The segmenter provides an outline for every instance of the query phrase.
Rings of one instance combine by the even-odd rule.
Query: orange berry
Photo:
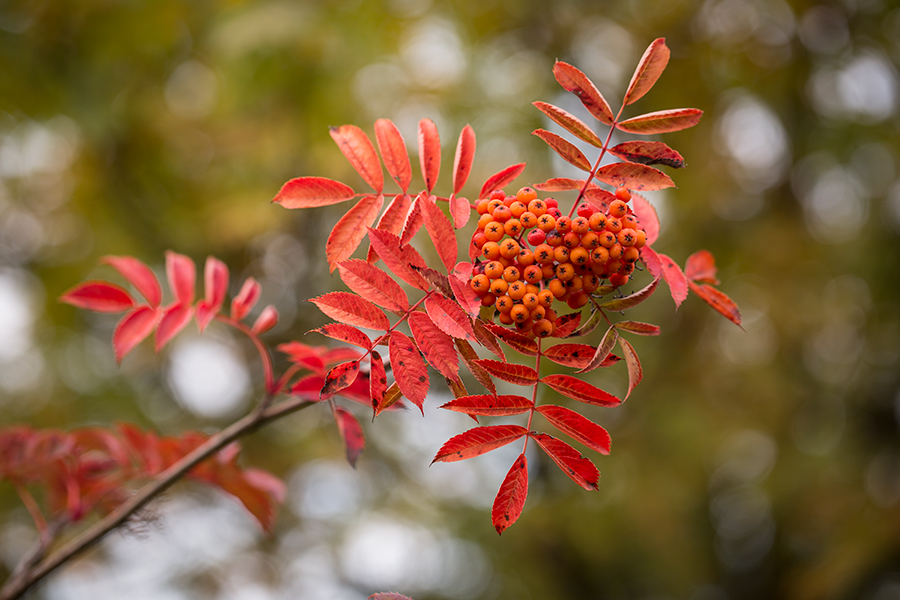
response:
[[[503,279],[510,283],[516,281],[518,281],[520,277],[520,273],[519,269],[514,266],[508,266],[503,272]]]
[[[569,261],[570,252],[568,248],[564,246],[559,246],[554,249],[554,259],[556,263],[565,263]]]
[[[523,322],[530,318],[530,312],[528,308],[521,304],[517,304],[511,309],[510,314],[514,321],[519,322]]]
[[[532,308],[530,314],[532,319],[536,321],[544,318],[547,309],[539,304]]]
[[[493,221],[492,215],[488,214],[482,214],[479,218],[477,224],[477,228],[483,231],[487,225]]]
[[[483,275],[477,275],[473,277],[470,283],[471,289],[481,296],[485,294],[489,291],[490,285],[490,280],[487,276],[482,274]]]
[[[538,297],[536,293],[526,293],[522,299],[522,305],[526,307],[529,311],[533,309],[539,305],[539,301]]]
[[[623,187],[621,187],[616,190],[615,194],[618,199],[624,202],[628,202],[632,197],[632,196],[629,190]]]
[[[538,293],[539,302],[542,307],[548,308],[551,306],[554,299],[554,295],[551,290],[545,289]]]
[[[619,286],[623,285],[627,283],[629,279],[628,275],[624,275],[616,273],[609,277],[609,281],[611,285],[615,286]]]
[[[490,292],[498,296],[506,295],[509,285],[509,283],[505,280],[501,278],[493,280],[490,285]]]
[[[527,211],[527,205],[519,201],[515,201],[509,208],[513,218],[518,219]]]
[[[484,257],[489,260],[497,260],[500,256],[500,245],[495,241],[487,241],[483,246],[481,252]]]
[[[563,245],[564,245],[571,250],[576,247],[581,245],[581,238],[576,232],[571,231],[564,234],[563,239]]]
[[[536,226],[538,222],[538,217],[529,211],[522,214],[519,219],[522,224],[523,228],[530,229]]]
[[[581,291],[583,288],[583,280],[581,276],[574,276],[573,278],[565,282],[567,288],[570,293],[575,293]]]
[[[530,265],[525,268],[523,275],[526,282],[533,283],[539,283],[543,278],[541,267],[534,265]]]
[[[511,311],[514,305],[513,301],[510,297],[505,295],[502,295],[496,298],[495,305],[496,309],[502,313],[507,313]]]
[[[512,264],[511,260],[501,255],[501,256],[497,258],[497,260],[501,265],[504,269]]]
[[[589,219],[589,223],[590,227],[593,231],[599,232],[604,230],[606,225],[607,217],[605,214],[599,212],[592,214]]]
[[[617,243],[609,248],[609,253],[610,259],[615,260],[620,258],[623,254],[624,250],[621,244]]]
[[[583,287],[581,288],[586,292],[591,293],[595,291],[599,288],[600,284],[600,279],[595,273],[589,273],[582,276]]]
[[[638,248],[642,248],[646,243],[646,232],[639,228],[636,232],[636,238],[635,242],[634,247]]]
[[[601,246],[594,249],[591,254],[591,259],[594,264],[598,264],[603,265],[609,260],[609,252],[607,248]]]
[[[540,288],[536,285],[528,283],[527,282],[525,287],[526,291],[526,295],[529,294],[537,294],[540,292]]]
[[[558,264],[556,267],[556,275],[558,279],[564,282],[571,280],[575,274],[574,269],[571,263],[565,262],[567,263]]]
[[[599,237],[594,231],[590,231],[582,236],[581,240],[581,244],[585,249],[590,250],[599,246]]]
[[[510,238],[506,238],[500,245],[500,255],[508,259],[513,259],[518,255],[521,249],[518,243],[514,240]]]
[[[573,295],[568,299],[567,303],[570,308],[577,309],[581,308],[588,303],[589,298],[588,294],[583,291],[571,294]]]
[[[514,321],[508,311],[506,312],[501,312],[498,319],[502,324],[507,325],[512,325]]]
[[[522,299],[527,292],[526,285],[524,282],[520,281],[509,283],[509,287],[507,293],[512,300],[518,300]]]
[[[621,200],[617,199],[610,203],[608,213],[611,217],[622,218],[627,214],[628,210],[627,204]]]
[[[621,219],[622,221],[623,228],[630,228],[636,230],[640,227],[637,218],[632,214],[630,213]]]
[[[569,260],[574,264],[579,265],[583,265],[587,263],[590,257],[589,251],[580,245],[572,250],[569,254]]]
[[[534,251],[534,256],[537,263],[544,264],[549,264],[553,262],[554,258],[554,248],[545,243],[537,246]]]
[[[496,295],[488,293],[481,297],[481,302],[482,306],[486,307],[495,305],[496,299]]]
[[[536,217],[540,217],[546,213],[547,209],[546,203],[542,200],[535,198],[527,202],[527,208],[529,212],[533,213]]]
[[[563,234],[567,233],[571,230],[572,220],[567,216],[561,216],[556,219],[556,230]]]
[[[607,219],[606,230],[615,234],[622,230],[622,225],[621,220],[615,217],[611,216]]]
[[[554,325],[557,318],[557,313],[552,309],[548,308],[545,315],[545,319],[550,320]]]
[[[556,298],[560,298],[566,293],[567,289],[564,282],[558,279],[552,279],[548,285],[548,289],[552,294]]]
[[[477,202],[476,206],[476,210],[479,215],[485,215],[488,211],[488,205],[490,201],[489,199],[482,199]]]
[[[513,237],[517,237],[523,230],[523,227],[521,223],[518,219],[513,218],[508,220],[504,223],[504,230],[506,234]]]
[[[493,220],[486,224],[484,230],[485,235],[489,241],[500,241],[505,235],[505,231],[502,224]]]
[[[579,235],[582,235],[586,233],[590,230],[589,222],[587,218],[580,216],[572,220],[571,225],[572,231]]]
[[[554,328],[554,324],[550,321],[545,318],[537,320],[533,326],[532,330],[535,335],[542,338],[552,335]]]
[[[517,261],[521,267],[526,267],[534,264],[536,259],[534,253],[530,250],[526,248],[522,248],[519,253],[517,257]]]
[[[626,228],[621,230],[618,234],[617,238],[620,244],[624,247],[630,247],[634,245],[636,241],[636,232],[632,229]]]
[[[529,207],[530,211],[536,215],[538,220],[537,227],[545,232],[549,232],[556,228],[556,219],[552,215],[546,214],[541,213],[539,216],[537,212],[535,212],[530,205]]]
[[[609,248],[614,245],[617,241],[616,234],[609,231],[604,231],[599,234],[599,239],[601,247]]]
[[[519,189],[516,195],[517,199],[521,202],[526,203],[526,204],[537,198],[537,192],[532,188],[527,186]]]
[[[515,322],[515,328],[521,333],[530,334],[534,323],[530,316],[528,318],[520,322]]]
[[[552,279],[555,275],[555,266],[552,260],[550,263],[541,265],[541,269],[542,275],[544,279]]]
[[[488,214],[492,214],[494,210],[500,206],[503,206],[503,198],[494,198],[492,193],[492,197],[488,205],[487,212]]]
[[[494,209],[492,213],[494,220],[498,222],[503,223],[512,218],[512,214],[510,210],[507,206],[503,205]]]

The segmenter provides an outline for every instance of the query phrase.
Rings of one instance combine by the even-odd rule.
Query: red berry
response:
[[[578,205],[577,211],[577,215],[585,218],[589,218],[595,211],[595,210],[589,203],[583,202]]]
[[[528,234],[527,239],[528,243],[532,246],[537,246],[543,243],[546,238],[545,232],[540,229],[532,229]]]

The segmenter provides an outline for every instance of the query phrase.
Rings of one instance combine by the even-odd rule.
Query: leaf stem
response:
[[[533,418],[536,408],[538,386],[540,382],[540,366],[542,354],[542,349],[541,347],[543,338],[539,337],[537,339],[537,353],[535,363],[535,369],[538,378],[533,385],[532,396],[532,407],[530,411],[526,428],[530,433]],[[526,437],[523,448],[523,454],[527,449],[527,447],[530,436],[526,435]]]

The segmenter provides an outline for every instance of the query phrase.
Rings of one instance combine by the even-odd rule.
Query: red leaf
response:
[[[398,593],[393,592],[381,593],[376,593],[369,596],[366,600],[414,600],[411,598]]]
[[[291,394],[310,401],[317,402],[321,401],[320,394],[325,381],[324,376],[315,374],[302,377],[294,382],[289,390]]]
[[[260,314],[251,329],[254,334],[260,335],[272,329],[277,324],[279,315],[276,308],[271,305],[267,305]]]
[[[373,410],[376,415],[380,412],[385,399],[385,393],[387,389],[387,381],[386,372],[381,355],[376,350],[372,350],[370,361],[370,396]]]
[[[311,330],[331,338],[358,346],[367,350],[372,348],[372,343],[369,337],[364,333],[358,329],[352,326],[339,323],[330,323],[319,328]]]
[[[638,335],[647,336],[656,336],[660,334],[660,327],[655,325],[634,321],[623,321],[615,324],[615,327],[620,330],[624,330]]]
[[[428,315],[422,312],[411,312],[408,321],[412,335],[418,346],[422,351],[426,360],[439,372],[447,378],[454,379],[458,377],[459,364],[456,350],[452,338],[437,327]]]
[[[504,416],[522,414],[534,408],[533,402],[527,398],[515,395],[470,395],[457,398],[439,407],[445,409],[470,415],[495,416]]]
[[[517,385],[529,386],[535,384],[538,378],[538,374],[536,370],[527,366],[514,363],[510,363],[489,359],[481,359],[476,362],[492,375],[504,381]]]
[[[646,244],[649,245],[654,243],[658,238],[660,229],[660,225],[656,209],[641,195],[636,193],[632,195],[632,209],[638,219],[646,234]]]
[[[401,232],[412,201],[411,197],[405,193],[394,197],[378,221],[375,228],[398,236]],[[371,245],[370,245],[366,260],[370,263],[375,263],[379,257]]]
[[[693,281],[701,283],[706,283],[717,286],[720,282],[716,277],[717,270],[714,257],[708,250],[700,250],[688,257],[684,271],[687,278]]]
[[[512,348],[521,353],[530,356],[536,356],[538,352],[537,344],[533,339],[501,326],[493,323],[484,323],[485,327]]]
[[[265,471],[258,469],[249,468],[242,471],[244,481],[249,487],[254,488],[265,497],[263,501],[255,504],[248,503],[245,498],[238,497],[251,514],[257,519],[265,531],[271,532],[275,522],[277,505],[282,504],[286,494],[285,485],[279,478]]]
[[[461,131],[456,150],[453,168],[453,195],[457,194],[462,190],[468,179],[472,168],[476,146],[476,140],[474,131],[471,126],[466,124]],[[463,225],[457,225],[458,228]]]
[[[570,436],[581,443],[602,454],[608,455],[610,451],[611,440],[609,434],[604,428],[576,412],[564,407],[555,405],[542,405],[536,409],[562,432]]]
[[[606,302],[600,305],[600,308],[611,311],[623,311],[634,307],[640,304],[652,295],[659,283],[659,275],[644,288],[636,292],[621,298],[617,298]]]
[[[193,308],[189,305],[179,304],[175,304],[168,307],[163,313],[156,330],[155,339],[155,349],[158,353],[166,344],[186,327],[193,315]]]
[[[331,127],[329,133],[341,151],[353,167],[360,175],[376,192],[381,193],[384,185],[383,174],[380,162],[370,139],[360,128],[354,125],[345,125],[338,127]]]
[[[400,246],[408,245],[424,224],[424,216],[422,212],[423,203],[427,201],[428,194],[423,190],[413,201],[404,221],[400,238]]]
[[[585,171],[591,171],[591,164],[583,153],[574,145],[563,138],[551,132],[541,129],[532,131],[532,135],[536,135],[544,141],[562,158],[567,162]]]
[[[706,284],[699,285],[693,282],[689,282],[691,291],[692,290],[713,308],[721,314],[740,327],[742,322],[742,317],[738,306],[732,299],[722,292],[715,288]]]
[[[435,124],[429,119],[423,119],[419,121],[418,132],[418,138],[419,156],[421,169],[426,188],[429,194],[434,189],[439,174],[441,158],[441,149],[439,135]]]
[[[70,304],[79,308],[106,313],[114,313],[126,311],[134,307],[134,301],[130,294],[123,288],[111,283],[100,281],[87,281],[76,286],[60,296],[60,301]]]
[[[196,311],[198,326],[201,333],[218,312],[223,304],[227,293],[229,274],[228,267],[221,261],[209,255],[206,261],[204,271],[204,299],[197,304]]]
[[[649,113],[628,119],[617,124],[616,127],[620,130],[635,134],[648,135],[679,131],[695,126],[701,119],[703,111],[698,109],[690,108],[672,109]]]
[[[444,297],[452,300],[454,296],[450,283],[449,276],[428,267],[413,267],[413,270],[423,277],[423,279],[431,285],[434,291],[438,292]]]
[[[596,350],[594,347],[586,344],[570,343],[562,343],[543,350],[541,355],[558,364],[569,367],[582,368],[589,364]]]
[[[592,187],[585,191],[584,199],[598,209],[604,212],[608,211],[609,205],[617,198],[611,193],[598,187]]]
[[[464,310],[475,319],[480,312],[481,304],[481,297],[471,289],[470,280],[472,269],[472,264],[467,262],[460,262],[453,268],[453,272],[449,276],[449,280],[452,292],[457,301]]]
[[[586,490],[593,491],[598,489],[600,473],[592,462],[568,444],[549,435],[540,433],[530,435],[559,467],[571,479]]]
[[[194,263],[189,257],[169,251],[166,251],[166,271],[169,285],[175,297],[177,303],[187,305],[193,305],[195,294],[196,271]]]
[[[389,340],[389,349],[390,361],[395,379],[403,395],[415,404],[424,415],[423,404],[429,388],[429,382],[427,368],[412,341],[404,334],[396,330],[391,332]]]
[[[662,276],[668,285],[677,309],[686,298],[688,294],[688,280],[676,262],[666,255],[657,253],[647,246],[644,246],[641,251],[644,261],[652,275],[656,277]]]
[[[341,278],[350,289],[369,301],[389,310],[401,312],[406,311],[409,307],[407,295],[400,286],[387,274],[377,267],[365,261],[355,259],[344,261],[338,265],[340,272]]]
[[[575,67],[563,62],[557,61],[552,70],[556,79],[563,88],[577,96],[592,115],[606,125],[612,125],[614,120],[611,109],[605,99],[586,75]]]
[[[535,184],[534,187],[539,190],[549,192],[553,192],[579,190],[584,186],[585,180],[558,177],[560,178],[552,178],[538,184]]]
[[[674,168],[683,168],[685,164],[683,158],[679,153],[662,142],[650,141],[628,141],[620,144],[608,150],[611,154],[630,162],[648,165],[660,164]]]
[[[426,228],[441,260],[448,273],[452,272],[457,262],[457,242],[453,227],[432,197],[422,203],[422,207]]]
[[[433,294],[425,300],[425,309],[431,319],[442,331],[455,338],[474,339],[474,333],[468,317],[462,308],[455,302],[442,296]]]
[[[469,370],[480,384],[481,383],[489,392],[496,394],[496,389],[490,374],[477,364],[478,356],[471,344],[463,339],[455,339],[454,341],[461,357]]]
[[[503,361],[506,362],[505,354],[495,335],[485,327],[484,322],[477,318],[472,320],[473,326],[473,330],[477,342],[494,354]]]
[[[671,53],[665,44],[665,38],[658,38],[652,42],[643,55],[637,66],[623,100],[624,105],[632,104],[646,94],[656,82],[666,67]]]
[[[326,256],[332,273],[339,263],[350,257],[357,248],[367,233],[367,228],[373,224],[379,212],[383,206],[383,196],[379,194],[378,196],[367,196],[363,198],[338,220],[328,238],[326,244]]]
[[[527,429],[521,426],[509,424],[505,425],[483,426],[474,428],[449,439],[436,454],[432,462],[453,462],[472,458],[481,455],[508,444],[520,438],[527,433]]]
[[[579,119],[563,109],[547,103],[538,101],[531,103],[537,108],[555,122],[574,135],[586,142],[599,148],[603,147],[603,141],[594,133],[592,129]]]
[[[365,438],[361,427],[358,421],[354,415],[342,407],[335,407],[333,412],[340,434],[345,446],[347,461],[354,469],[358,459],[365,447]]]
[[[411,253],[401,248],[397,236],[386,231],[369,228],[369,238],[373,248],[391,272],[407,283],[421,290],[427,290],[429,286],[421,276],[411,268],[409,260]]]
[[[378,119],[374,126],[377,144],[387,171],[405,194],[411,182],[411,166],[406,146],[401,134],[393,122],[387,119]]]
[[[621,402],[621,400],[602,390],[594,386],[572,376],[566,375],[558,374],[544,377],[540,381],[565,396],[586,403],[605,407],[618,406]]]
[[[595,176],[600,181],[618,187],[625,187],[631,190],[646,191],[652,191],[674,187],[674,183],[668,175],[656,169],[640,164],[623,162],[609,164],[598,169]]]
[[[581,321],[581,312],[576,312],[561,316],[556,319],[553,336],[561,338],[567,337],[576,331]]]
[[[629,385],[628,390],[623,401],[627,398],[636,386],[642,379],[642,368],[637,354],[633,347],[628,341],[619,336],[618,341],[623,352],[623,356],[626,363],[629,377]]]
[[[451,216],[453,221],[454,227],[458,229],[464,227],[467,223],[471,214],[471,206],[468,199],[451,194],[449,201],[449,207]]]
[[[320,391],[320,398],[325,399],[350,386],[356,379],[359,373],[359,360],[342,363],[329,370],[326,376],[322,387]]]
[[[492,509],[492,522],[497,532],[501,534],[518,519],[522,512],[527,495],[528,487],[527,460],[523,452],[517,458],[505,477],[495,498]]]
[[[242,286],[237,296],[233,298],[231,306],[231,317],[235,320],[241,320],[246,316],[256,303],[259,298],[261,290],[259,283],[252,277],[248,277]]]
[[[157,310],[148,306],[140,306],[126,314],[118,324],[113,335],[113,344],[117,362],[120,363],[127,354],[150,334],[156,325],[158,316]]]
[[[606,361],[619,336],[617,331],[612,325],[604,335],[590,362],[584,367],[577,372],[581,373],[588,372],[605,365]]]
[[[128,280],[147,301],[150,306],[157,307],[161,301],[161,289],[158,281],[152,270],[144,262],[129,256],[108,256],[101,258],[100,262],[111,265],[124,277]]]
[[[309,300],[319,307],[323,313],[337,321],[359,327],[380,330],[386,330],[390,328],[390,323],[382,311],[372,303],[354,294],[346,292],[332,292]]]
[[[479,198],[486,198],[493,190],[501,189],[514,180],[525,170],[526,163],[518,163],[520,164],[511,165],[489,177],[483,185],[479,194]]]
[[[280,204],[286,208],[291,209],[318,207],[339,203],[353,198],[355,194],[351,187],[343,183],[323,177],[299,177],[290,180],[284,184],[272,202]]]

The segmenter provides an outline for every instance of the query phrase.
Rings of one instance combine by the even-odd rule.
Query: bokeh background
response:
[[[235,502],[212,491],[182,485],[128,529],[52,576],[32,597],[65,600],[118,598],[315,599],[359,600],[376,591],[396,590],[420,599],[900,599],[900,118],[899,114],[900,10],[892,0],[791,1],[774,0],[344,1],[7,0],[0,3],[0,423],[67,428],[128,420],[170,435],[189,428],[213,431],[247,411],[260,389],[260,370],[245,342],[214,326],[203,338],[188,330],[158,357],[144,343],[117,368],[109,343],[116,319],[60,305],[55,298],[82,279],[118,277],[96,261],[105,254],[135,255],[161,271],[166,248],[201,260],[212,253],[231,265],[233,284],[252,274],[283,317],[267,341],[325,342],[303,334],[326,320],[305,300],[341,285],[323,263],[324,238],[343,207],[291,212],[269,202],[286,179],[321,174],[362,186],[329,137],[327,126],[354,122],[368,131],[379,116],[393,118],[414,150],[416,121],[427,116],[438,124],[444,144],[443,194],[458,131],[471,122],[479,138],[470,194],[488,175],[513,162],[528,161],[521,185],[572,172],[529,132],[549,125],[530,102],[540,99],[585,114],[551,77],[554,58],[576,64],[592,78],[615,107],[645,46],[665,36],[673,57],[659,84],[627,114],[691,105],[706,111],[700,126],[664,137],[690,165],[672,174],[679,188],[649,194],[664,223],[658,248],[681,261],[700,247],[717,256],[723,288],[743,308],[744,332],[692,297],[677,311],[663,292],[635,311],[635,317],[662,325],[662,336],[635,340],[647,377],[624,406],[590,413],[613,434],[613,453],[597,460],[603,476],[599,493],[582,492],[549,462],[533,456],[531,492],[522,519],[500,538],[490,526],[490,504],[516,449],[453,464],[427,465],[442,441],[470,426],[463,417],[439,414],[440,394],[429,399],[425,419],[412,411],[389,414],[366,426],[369,446],[355,473],[347,466],[328,411],[306,410],[246,439],[247,462],[284,476],[290,490],[275,535],[265,536]],[[35,536],[28,516],[9,485],[0,485],[0,578],[7,574]],[[592,382],[618,394],[627,386],[624,368],[592,373]]]

